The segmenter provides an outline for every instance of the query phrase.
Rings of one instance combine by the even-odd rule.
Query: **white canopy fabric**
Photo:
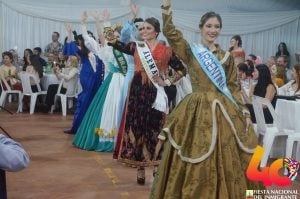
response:
[[[242,35],[243,47],[248,55],[251,53],[261,56],[265,61],[269,56],[274,55],[280,42],[285,42],[291,55],[291,63],[295,63],[294,53],[300,50],[300,5],[299,0],[254,0],[250,1],[240,0],[189,0],[185,1],[179,0],[172,0],[173,13],[175,25],[184,33],[186,39],[190,41],[200,41],[200,36],[198,26],[201,15],[208,11],[213,11],[217,12],[221,15],[223,22],[223,27],[221,35],[218,42],[224,49],[228,49],[230,39],[233,35],[238,34]],[[20,56],[23,57],[23,50],[27,48],[33,48],[39,46],[43,49],[51,40],[51,35],[53,31],[57,31],[61,33],[61,43],[66,35],[64,28],[64,22],[70,22],[75,30],[80,30],[79,25],[79,18],[81,13],[85,10],[89,11],[94,10],[103,11],[105,8],[109,10],[112,22],[120,24],[130,19],[131,15],[129,7],[129,0],[53,0],[49,1],[29,0],[0,0],[0,13],[1,17],[0,26],[0,48],[1,52],[17,47]],[[161,20],[161,13],[160,6],[163,0],[136,0],[135,2],[139,8],[139,16],[144,18],[151,17],[155,17]],[[92,18],[89,18],[88,28],[94,32],[96,32]],[[164,39],[162,33],[159,38]]]

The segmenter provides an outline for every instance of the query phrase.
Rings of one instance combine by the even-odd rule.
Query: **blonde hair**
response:
[[[70,55],[68,59],[70,60],[70,67],[74,67],[77,68],[78,66],[78,60],[76,56],[72,55]]]

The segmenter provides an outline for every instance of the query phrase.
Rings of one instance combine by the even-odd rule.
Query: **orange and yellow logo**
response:
[[[272,163],[269,167],[265,167],[260,170],[258,170],[260,162],[262,158],[264,151],[263,147],[259,146],[257,146],[251,160],[247,169],[246,174],[248,179],[254,181],[263,181],[261,182],[266,186],[270,186],[274,183],[275,185],[282,186],[289,186],[296,177],[298,173],[300,163],[290,158],[280,159],[278,159]],[[279,174],[279,170],[282,168],[287,168],[288,172],[286,176],[280,175]]]

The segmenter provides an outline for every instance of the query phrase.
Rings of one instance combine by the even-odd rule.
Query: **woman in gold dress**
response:
[[[247,180],[245,173],[257,143],[257,138],[252,128],[249,113],[241,102],[239,91],[236,81],[236,69],[233,58],[223,51],[215,42],[221,30],[222,26],[221,16],[213,12],[209,12],[202,16],[199,26],[202,38],[201,43],[208,52],[204,57],[209,53],[217,59],[216,64],[219,62],[225,78],[226,83],[231,95],[227,94],[225,90],[219,90],[205,72],[210,66],[201,67],[193,50],[195,44],[189,44],[183,37],[181,32],[177,30],[173,24],[170,0],[164,0],[162,8],[163,10],[163,31],[170,45],[176,54],[185,62],[188,67],[189,72],[193,89],[193,93],[185,97],[181,102],[171,113],[168,117],[163,130],[159,135],[159,139],[164,141],[164,149],[159,167],[153,185],[149,198],[160,199],[165,198],[180,199],[192,198],[199,199],[219,198],[230,199],[238,199],[245,198],[246,189],[258,189],[263,188],[258,185]]]

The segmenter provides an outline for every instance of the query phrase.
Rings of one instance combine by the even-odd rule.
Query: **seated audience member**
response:
[[[2,53],[3,65],[0,66],[0,77],[6,80],[11,89],[16,90],[22,90],[22,86],[20,80],[17,79],[16,68],[13,64],[13,56],[11,52],[10,52],[7,51]],[[3,87],[5,90],[7,89],[4,83],[2,82],[1,82]]]
[[[238,83],[241,89],[242,98],[245,104],[246,103],[250,103],[249,96],[250,90],[252,83],[252,75],[253,69],[249,68],[247,64],[245,63],[240,63],[237,65],[238,71],[237,75],[238,81]]]
[[[279,85],[281,86],[283,85],[283,81],[275,76],[277,76],[277,75],[276,57],[274,56],[270,56],[267,60],[266,64],[268,67],[271,73],[271,77],[273,82],[276,87],[279,87]]]
[[[42,66],[46,66],[47,64],[46,60],[41,57],[42,49],[40,47],[36,47],[33,49],[33,53],[39,57],[39,60]]]
[[[25,150],[23,148],[20,143],[16,142],[2,134],[0,134],[0,169],[7,171],[19,171],[29,166],[29,156]]]
[[[260,57],[261,56],[257,56],[253,54],[249,54],[246,60],[248,60],[252,61],[253,65],[257,65],[262,63],[262,61]]]
[[[296,95],[300,95],[300,64],[297,64],[293,66],[292,71],[292,76],[293,80],[292,80],[283,86],[279,88],[279,94],[281,95],[292,96]]]
[[[40,83],[40,79],[43,75],[43,68],[39,60],[39,57],[36,55],[31,55],[28,60],[28,66],[26,68],[26,72],[27,72],[33,75],[37,83]],[[33,87],[35,84],[35,83],[32,79],[31,84]],[[34,92],[37,92],[37,88],[33,88]]]
[[[9,52],[11,52],[13,56],[13,62],[12,62],[15,67],[16,65],[17,71],[18,71],[22,70],[22,66],[24,66],[20,64],[20,62],[17,50],[15,49],[10,49]]]
[[[68,56],[64,56],[62,52],[61,51],[58,55],[58,59],[56,63],[56,67],[57,66],[61,69],[65,67],[66,61],[66,57]]]
[[[48,44],[45,48],[44,53],[45,51],[45,56],[49,58],[49,54],[52,54],[53,55],[55,60],[57,60],[59,52],[62,52],[63,46],[64,45],[59,42],[59,38],[60,34],[57,32],[53,32],[52,35],[52,42]]]
[[[256,66],[252,75],[253,75],[253,80],[256,80],[257,82],[253,87],[253,93],[250,93],[250,97],[254,95],[257,96],[263,97],[269,99],[274,108],[275,108],[276,102],[276,92],[277,94],[276,88],[272,81],[271,76],[271,74],[269,68],[264,64],[260,64]],[[264,110],[264,114],[266,123],[273,123],[273,119],[269,111],[265,106]],[[246,104],[249,110],[251,115],[251,119],[253,123],[256,123],[256,120],[254,112],[253,105],[251,104]]]
[[[24,50],[23,59],[21,64],[23,65],[23,71],[26,71],[26,67],[28,66],[28,61],[30,56],[33,55],[33,51],[32,50],[28,48],[29,49],[26,49]]]
[[[280,42],[278,46],[278,49],[275,55],[277,57],[284,55],[287,56],[288,60],[290,56],[289,50],[288,52],[286,43],[282,42]]]
[[[281,78],[283,80],[284,84],[291,80],[292,78],[291,74],[291,70],[288,69],[288,57],[284,55],[280,55],[277,59],[277,78]]]
[[[78,71],[79,72],[77,68],[78,66],[78,60],[76,56],[69,56],[69,57],[66,64],[66,68],[60,69],[58,65],[56,67],[55,65],[54,71],[58,79],[64,79],[64,81],[63,85],[61,89],[61,93],[64,94],[65,94],[67,90],[68,84],[77,84],[76,78],[74,78],[78,75]],[[48,86],[46,100],[45,102],[46,106],[44,111],[47,112],[54,109],[54,98],[59,86],[59,84],[52,84]]]

